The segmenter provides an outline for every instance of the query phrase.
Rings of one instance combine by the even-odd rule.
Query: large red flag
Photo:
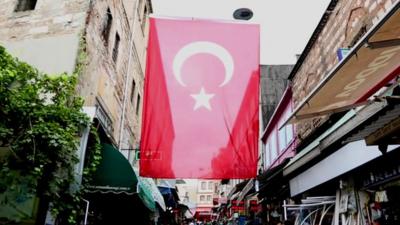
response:
[[[258,152],[259,66],[259,25],[229,22],[157,18],[150,18],[150,30],[146,71],[141,141],[140,175],[157,178],[210,178],[214,179],[231,178],[248,178],[256,176]]]

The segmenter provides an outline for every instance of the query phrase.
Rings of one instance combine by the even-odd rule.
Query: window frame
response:
[[[289,123],[285,126],[286,132],[286,137],[287,147],[292,143],[295,138],[294,128],[293,124]],[[286,108],[285,116],[285,120],[286,120],[290,117],[292,110],[291,104],[290,103],[287,109]],[[291,135],[288,135],[289,134]]]
[[[271,150],[271,144],[268,138],[267,141],[265,145],[265,169],[266,169],[270,166],[272,162],[271,163],[271,158],[270,154]]]
[[[132,103],[134,103],[135,95],[136,83],[134,78],[132,81],[131,94],[130,99]]]
[[[287,147],[288,145],[286,137],[286,129],[287,127],[285,126],[280,129],[278,128],[281,126],[277,126],[279,127],[276,127],[278,139],[278,151],[279,153],[284,151]],[[277,124],[281,124],[284,120],[281,120],[281,122]]]
[[[117,64],[118,61],[119,49],[121,39],[119,33],[117,32],[115,32],[114,47],[113,45],[112,54],[112,59],[115,64]]]
[[[143,8],[143,12],[141,18],[141,26],[143,32],[144,30],[146,25],[147,19],[148,7],[147,3],[145,3]]]
[[[213,190],[213,182],[209,181],[211,182],[208,182],[208,190]]]
[[[16,5],[14,9],[14,12],[19,13],[17,12],[22,12],[31,11],[35,10],[37,5],[37,0],[18,0]]]
[[[271,164],[278,158],[279,154],[278,152],[279,148],[277,133],[276,129],[271,132],[270,138],[271,144],[270,152],[271,152],[270,156]]]
[[[105,44],[105,46],[108,46],[110,35],[113,21],[113,17],[110,9],[108,6],[106,13],[106,17],[103,25],[102,32],[101,34]]]
[[[138,94],[136,100],[136,114],[138,117],[140,110],[140,106],[141,98],[140,94]]]
[[[207,186],[207,183],[205,181],[201,181],[200,188],[202,190],[206,190]],[[203,186],[203,184],[204,184],[204,185]]]

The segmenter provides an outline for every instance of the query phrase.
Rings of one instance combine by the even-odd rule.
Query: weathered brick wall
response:
[[[0,36],[2,41],[14,41],[31,38],[39,38],[53,35],[68,34],[78,32],[83,28],[89,4],[89,0],[75,0],[71,1],[59,0],[38,0],[36,5],[35,10],[19,12],[13,12],[19,0],[2,0],[0,10]]]
[[[139,31],[135,29],[135,43],[131,52],[130,49],[131,27],[139,22],[129,21],[129,18],[139,19],[127,13],[131,12],[136,13],[136,10],[126,11],[122,0],[110,0],[106,1],[95,1],[91,8],[85,32],[87,60],[88,64],[85,69],[85,72],[80,81],[79,90],[80,94],[85,98],[85,105],[92,106],[101,103],[105,109],[112,122],[113,129],[112,134],[114,140],[118,143],[120,136],[120,128],[123,105],[125,86],[126,81],[128,85],[126,96],[126,103],[125,120],[123,125],[123,137],[122,148],[135,148],[138,144],[140,131],[141,111],[141,101],[138,116],[136,112],[137,97],[139,94],[142,102],[143,96],[143,84],[144,76],[141,62],[143,57],[138,50],[139,46],[145,50],[145,46],[142,46],[146,37],[143,32],[141,36],[136,35]],[[107,45],[102,35],[102,32],[107,15],[107,8],[109,8],[113,18]],[[112,53],[115,41],[117,31],[120,37],[118,56],[115,64],[112,58]],[[134,91],[132,87],[133,79],[137,85]],[[129,56],[131,59],[129,66]]]
[[[48,73],[74,72],[79,46],[85,51],[78,57],[85,58],[86,63],[83,67],[83,73],[79,78],[78,93],[84,98],[86,106],[96,106],[100,101],[112,123],[112,137],[118,143],[120,136],[120,127],[123,105],[123,100],[126,80],[128,85],[126,96],[127,100],[123,130],[122,148],[132,148],[138,146],[140,134],[141,108],[143,96],[144,67],[145,59],[148,24],[147,20],[149,11],[144,16],[144,7],[151,8],[149,0],[38,0],[34,10],[19,12],[14,12],[19,0],[2,0],[0,10],[0,44],[4,44],[12,54]],[[102,32],[108,7],[110,8],[113,18],[110,34],[107,46],[102,36]],[[117,31],[120,39],[118,58],[116,64],[112,59],[112,52]],[[134,40],[133,51],[129,52],[132,26],[133,28]],[[141,101],[139,105],[138,115],[136,114],[137,96],[140,95]],[[136,87],[132,96],[132,82],[134,78]],[[79,40],[83,37],[87,43],[78,45]],[[131,58],[130,68],[128,69],[129,54]],[[56,46],[53,50],[50,46]]]
[[[18,0],[2,0],[0,10],[0,45],[4,46],[13,55],[21,60],[29,63],[39,69],[40,71],[52,74],[65,72],[70,73],[74,72],[79,43],[81,34],[84,28],[89,4],[89,0],[73,0],[69,1],[61,0],[38,0],[34,9],[25,11],[15,12]]]
[[[337,53],[338,48],[351,46],[357,39],[363,26],[365,26],[367,30],[381,18],[390,7],[400,0],[339,0],[335,8],[330,13],[328,21],[299,69],[292,80],[293,99],[296,107],[310,92],[329,72],[338,62]],[[327,120],[327,116],[311,120],[302,122],[297,125],[296,129],[301,138],[304,138]]]

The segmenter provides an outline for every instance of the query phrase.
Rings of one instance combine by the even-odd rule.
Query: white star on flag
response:
[[[198,94],[191,94],[191,98],[192,96],[195,100],[195,105],[193,109],[194,111],[201,107],[207,108],[210,112],[211,110],[210,99],[214,97],[214,94],[207,94],[204,89],[203,86]]]

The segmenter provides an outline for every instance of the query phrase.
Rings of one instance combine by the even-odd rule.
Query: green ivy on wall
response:
[[[79,162],[76,154],[79,144],[79,138],[81,131],[91,123],[88,118],[82,111],[83,101],[75,92],[77,81],[77,75],[71,75],[63,74],[54,76],[41,73],[29,65],[14,58],[7,53],[4,48],[0,46],[0,189],[0,193],[8,192],[8,196],[37,196],[42,201],[50,203],[53,214],[65,223],[74,224],[80,212],[81,202],[81,196],[85,190],[85,186],[76,191],[70,188],[75,185],[74,167]],[[91,134],[95,141],[88,149],[88,162],[83,173],[89,178],[91,173],[95,170],[100,160],[100,144],[96,131],[92,129]]]

